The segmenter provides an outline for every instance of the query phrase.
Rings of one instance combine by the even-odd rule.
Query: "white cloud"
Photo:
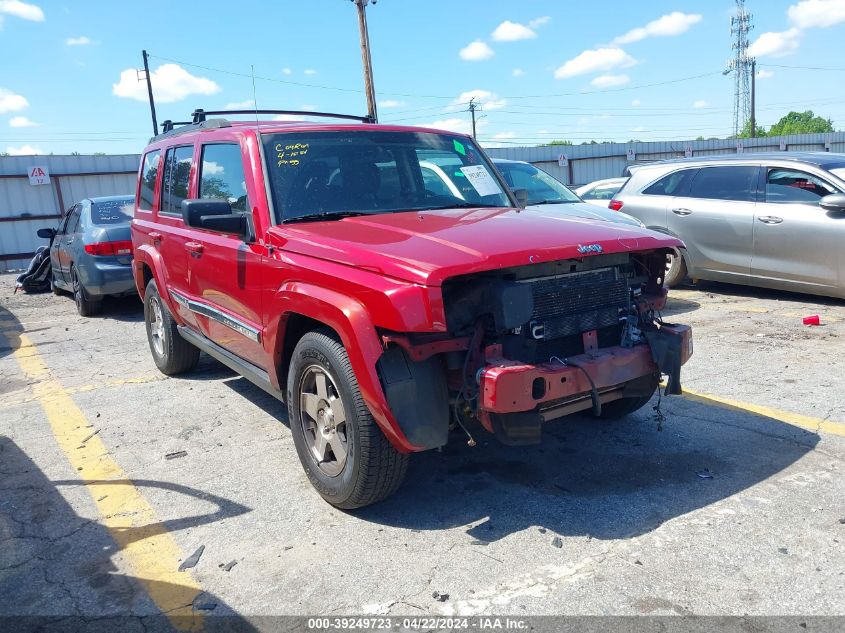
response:
[[[0,0],[0,14],[4,14],[14,16],[26,20],[39,22],[43,22],[45,18],[44,12],[39,6],[15,0]]]
[[[494,134],[492,138],[501,140],[504,139],[511,139],[516,137],[516,133],[512,131],[504,131],[506,132],[501,132]]]
[[[551,16],[542,16],[529,21],[528,25],[531,29],[535,29],[546,24],[551,20]]]
[[[805,29],[815,27],[829,27],[845,21],[845,0],[802,0],[796,4],[789,7],[787,12],[791,24],[800,29]]]
[[[151,79],[155,100],[160,103],[167,103],[179,101],[193,94],[211,95],[220,91],[219,85],[209,79],[192,75],[178,64],[167,63],[160,66],[155,70],[151,72]],[[112,86],[112,93],[119,97],[135,99],[141,101],[148,101],[146,82],[139,80],[139,76],[135,69],[130,68],[121,72],[119,81]]]
[[[292,70],[291,68],[287,67],[286,67],[282,69],[282,73],[285,75],[291,75],[293,71]]]
[[[316,111],[317,109],[317,105],[313,104],[304,104],[300,105],[300,110],[307,111]]]
[[[492,48],[491,48],[484,42],[480,40],[476,40],[460,50],[459,53],[460,58],[467,61],[481,61],[489,59],[495,54]]]
[[[600,88],[606,88],[624,85],[630,82],[630,76],[623,74],[618,75],[602,75],[595,78],[590,82],[592,86]]]
[[[749,47],[748,54],[753,57],[772,56],[778,57],[790,54],[799,48],[802,32],[796,28],[791,28],[782,32],[766,32],[760,35]]]
[[[471,99],[475,99],[475,102],[481,105],[483,109],[490,110],[500,109],[506,105],[506,100],[499,98],[496,94],[489,91],[478,89],[467,91],[460,94],[451,104],[452,106],[463,105],[467,105]]]
[[[692,105],[692,107],[696,109],[700,109],[709,107],[709,103],[707,101],[703,100],[696,100]]]
[[[314,69],[306,69],[302,72],[306,75],[316,75],[317,73],[318,72]]]
[[[71,46],[80,46],[91,45],[95,43],[95,42],[86,36],[80,36],[82,37],[69,38],[65,40],[66,45]]]
[[[38,125],[38,124],[30,120],[26,117],[22,116],[17,116],[10,119],[9,123],[10,127],[17,128],[34,127]]]
[[[537,36],[533,30],[522,24],[505,20],[492,32],[491,36],[494,41],[500,41],[504,42],[511,41],[516,41],[536,38]]]
[[[8,146],[5,151],[11,156],[21,156],[36,155],[45,154],[42,150],[33,147],[29,145],[22,145],[24,146],[16,147]]]
[[[274,117],[273,116],[273,120],[277,121],[290,122],[305,121],[304,117],[299,115],[292,115],[282,114]]]
[[[255,108],[255,104],[254,100],[250,99],[245,101],[237,102],[231,102],[224,105],[223,110],[236,110],[251,109]]]
[[[635,59],[619,48],[601,48],[597,49],[584,51],[574,58],[567,61],[554,72],[555,79],[563,79],[594,72],[605,72],[617,68],[629,67],[637,63]]]
[[[203,160],[202,167],[202,172],[203,176],[208,175],[215,175],[223,173],[225,168],[214,161],[207,161]]]
[[[638,99],[634,99],[633,101],[632,99],[631,106],[634,107],[638,107],[641,105],[641,101]]]
[[[759,79],[765,79],[770,78],[774,76],[774,71],[764,70],[758,70],[756,76]]]
[[[645,127],[643,126],[639,126],[629,130],[632,132],[646,132],[649,130]]]
[[[403,107],[408,104],[404,101],[391,99],[387,99],[382,101],[378,102],[378,107],[385,108],[385,109],[390,108]]]
[[[431,123],[425,124],[421,127],[431,128],[465,134],[471,134],[471,123],[468,119],[450,118],[435,121]],[[479,121],[477,126],[480,126],[483,122]]]
[[[22,95],[16,94],[4,88],[0,88],[0,114],[19,111],[28,107],[29,105],[28,101]]]
[[[687,14],[675,11],[650,22],[643,27],[637,27],[614,39],[612,45],[626,44],[636,42],[649,37],[656,37],[675,36],[684,33],[693,25],[701,21],[703,17],[699,14]]]
[[[524,73],[523,69],[519,68],[514,68],[512,71],[512,76],[515,77],[520,77],[524,75]]]

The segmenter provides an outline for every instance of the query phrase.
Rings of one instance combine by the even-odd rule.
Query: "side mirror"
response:
[[[528,203],[528,190],[524,188],[515,188],[511,190],[516,199],[519,208],[525,208]]]
[[[248,232],[247,216],[240,213],[233,213],[230,204],[227,200],[211,199],[195,199],[193,200],[183,200],[181,206],[183,221],[187,226],[220,232],[236,234],[242,237],[246,236]]]
[[[56,230],[52,228],[42,228],[37,230],[37,236],[41,238],[52,239],[56,234]]]
[[[838,193],[840,194],[833,194],[822,197],[819,202],[820,207],[825,210],[831,212],[845,212],[845,194]]]

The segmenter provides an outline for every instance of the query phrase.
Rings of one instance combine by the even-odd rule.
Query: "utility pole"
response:
[[[735,36],[732,46],[734,55],[723,74],[734,72],[734,136],[739,136],[750,119],[751,110],[750,105],[750,91],[751,77],[749,77],[753,58],[748,55],[748,49],[750,44],[748,34],[753,28],[753,16],[745,10],[745,0],[736,0],[736,15],[731,18],[731,35]]]
[[[148,93],[151,112],[153,131],[153,136],[158,135],[158,129],[155,106],[151,82],[148,60],[148,55],[146,50],[142,50],[143,61],[144,65],[145,76],[147,84]]]
[[[363,70],[368,109],[368,115],[374,123],[377,122],[377,113],[370,48],[365,8],[370,0],[352,0],[357,7]],[[374,5],[377,0],[373,0]]]
[[[472,120],[472,135],[473,139],[476,139],[476,110],[481,108],[475,102],[475,96],[470,99],[467,112],[468,110],[471,114]]]
[[[751,137],[754,138],[756,134],[756,59],[752,58],[751,61],[751,85],[750,108]]]

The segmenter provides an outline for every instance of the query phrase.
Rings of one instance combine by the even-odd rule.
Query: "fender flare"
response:
[[[693,263],[690,258],[689,251],[684,243],[684,246],[678,248],[682,251],[682,255],[687,266],[688,274],[692,277],[692,272],[695,268]],[[664,227],[656,226],[647,226],[646,228],[675,238],[684,242],[683,240],[680,236]]]
[[[133,261],[133,274],[137,290],[142,303],[144,299],[146,286],[144,282],[143,266],[147,265],[152,271],[152,277],[156,282],[159,295],[165,303],[170,313],[179,321],[178,316],[166,283],[166,268],[158,251],[150,245],[144,244],[135,249]]]
[[[283,355],[287,319],[294,314],[313,319],[333,329],[338,335],[347,352],[363,398],[374,419],[393,446],[401,452],[414,452],[422,448],[411,443],[400,428],[389,406],[378,375],[376,364],[384,351],[372,320],[366,308],[358,301],[339,292],[306,282],[290,281],[281,285],[275,295],[275,304],[270,309],[270,313],[281,315],[274,331],[267,330],[267,349],[276,351],[272,357],[280,359],[281,364],[289,362]],[[271,367],[272,382],[279,383],[279,367]],[[280,385],[281,390],[286,393],[287,385]]]

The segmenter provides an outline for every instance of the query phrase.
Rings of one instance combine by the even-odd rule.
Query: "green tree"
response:
[[[769,129],[768,136],[778,136],[796,134],[819,133],[834,132],[832,121],[815,115],[811,109],[803,112],[798,112],[792,111],[782,118],[774,125]]]
[[[739,135],[735,138],[752,138],[751,129],[751,121],[747,121]],[[763,137],[768,136],[764,126],[756,126],[754,137]]]
[[[557,139],[559,140],[552,140],[545,144],[548,146],[569,146],[573,145],[572,141]]]

